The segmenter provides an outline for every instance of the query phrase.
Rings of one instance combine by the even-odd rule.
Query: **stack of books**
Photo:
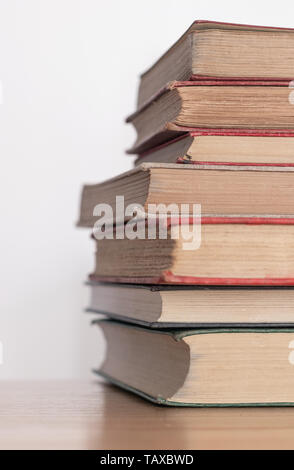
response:
[[[79,226],[93,228],[93,239],[97,246],[95,271],[89,277],[91,298],[88,310],[106,315],[107,319],[95,321],[103,331],[107,344],[106,357],[98,373],[112,382],[160,404],[191,406],[294,405],[294,99],[291,81],[294,77],[294,30],[196,21],[180,39],[141,77],[137,110],[128,119],[137,129],[137,140],[128,153],[137,155],[133,170],[100,184],[83,186]]]

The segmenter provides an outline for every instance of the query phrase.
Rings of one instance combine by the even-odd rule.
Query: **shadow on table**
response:
[[[91,427],[89,435],[88,448],[113,449],[232,449],[248,449],[293,448],[294,443],[291,437],[294,424],[294,410],[289,414],[289,409],[285,408],[192,408],[160,406],[151,403],[129,392],[120,389],[106,383],[101,388],[101,382],[99,388],[101,395],[100,400],[104,403],[101,407],[102,415],[98,417],[98,422]]]

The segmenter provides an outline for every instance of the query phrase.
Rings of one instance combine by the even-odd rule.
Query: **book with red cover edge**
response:
[[[249,86],[269,86],[288,87],[293,80],[294,79],[271,79],[265,80],[245,79],[245,80],[237,78],[238,79],[204,79],[202,78],[198,80],[178,81],[172,81],[168,83],[157,92],[153,95],[135,111],[128,116],[127,115],[126,121],[127,123],[132,122],[133,119],[145,109],[151,105],[155,101],[164,94],[171,90],[175,88],[191,86],[242,86],[240,87]],[[194,127],[189,129],[195,129]]]
[[[271,26],[253,25],[238,23],[216,21],[214,20],[194,20],[187,30],[165,51],[150,67],[141,74],[141,76],[145,75],[148,71],[156,66],[156,64],[190,33],[197,33],[198,30],[209,29],[219,29],[232,30],[255,31],[265,31],[273,32],[278,31],[294,33],[294,28],[279,27]]]
[[[290,129],[274,129],[226,128],[213,128],[189,127],[173,124],[172,129],[163,129],[161,133],[164,133],[166,138],[164,143],[168,143],[177,137],[190,133],[194,136],[201,135],[254,136],[293,136],[294,131]],[[289,87],[291,81],[287,80],[268,80],[264,81],[244,80],[200,80],[196,81],[174,81],[170,82],[133,113],[126,118],[126,123],[131,123],[135,117],[143,111],[164,94],[176,88],[182,87],[193,86],[259,86],[261,87],[266,86]],[[156,141],[153,145],[152,138],[147,140],[146,149],[144,142],[137,146],[135,145],[126,151],[127,154],[145,154],[146,150],[148,151],[158,146]],[[155,140],[159,135],[155,135]]]
[[[266,31],[273,32],[278,31],[294,33],[294,28],[277,27],[256,25],[241,24],[228,22],[221,22],[210,20],[195,20],[191,25],[170,48],[155,61],[151,67],[141,74],[141,77],[145,75],[148,71],[156,66],[156,64],[190,33],[197,33],[198,30],[209,29],[223,29],[232,30],[255,31]],[[262,81],[273,80],[278,82],[286,80],[288,82],[294,79],[294,77],[286,77],[283,79],[275,77],[265,78],[267,77],[253,77],[251,78],[239,76],[241,77],[227,77],[227,79],[232,81],[245,80]],[[207,76],[199,74],[192,74],[189,79],[190,81],[205,80],[210,80],[221,81],[225,78],[216,76]]]
[[[139,284],[180,285],[204,285],[211,286],[215,285],[224,286],[294,286],[294,278],[274,278],[270,277],[262,278],[218,278],[204,277],[182,276],[175,275],[170,271],[165,271],[158,277],[132,277],[110,276],[98,276],[91,274],[89,276],[89,281],[131,284]],[[208,217],[201,217],[201,224],[240,224],[263,225],[294,225],[294,217],[237,217],[233,216],[227,217],[210,216]],[[167,227],[177,224],[190,224],[195,223],[195,218],[189,217],[181,219],[170,217],[167,221]]]
[[[194,25],[211,25],[211,27],[214,27],[214,25],[225,26],[229,26],[233,28],[231,29],[237,29],[266,31],[264,30],[272,31],[276,31],[294,32],[294,28],[286,27],[267,26],[261,25],[255,25],[239,23],[225,22],[213,20],[194,20],[192,24],[188,29],[186,32],[188,32],[193,26]]]
[[[181,135],[169,141],[157,146],[147,150],[138,155],[135,161],[136,165],[140,165],[140,159],[150,154],[188,137],[198,137],[202,135],[215,135],[232,136],[239,137],[237,136],[256,137],[289,137],[294,138],[294,131],[290,131],[287,133],[283,131],[281,134],[276,133],[272,134],[268,133],[260,132],[256,130],[252,131],[249,135],[248,131],[244,134],[241,129],[238,133],[225,131],[222,134],[220,129],[205,129],[205,132],[200,132],[197,130],[191,131]],[[240,162],[220,161],[222,162],[206,161],[195,161],[187,160],[183,157],[178,157],[175,163],[183,164],[187,164],[220,166],[224,165],[233,166],[257,166],[294,167],[294,156],[293,159],[293,163],[271,163],[245,162],[247,163]]]

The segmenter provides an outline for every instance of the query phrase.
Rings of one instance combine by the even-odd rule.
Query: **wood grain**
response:
[[[0,449],[148,449],[152,450],[159,449],[294,449],[294,408],[265,408],[201,409],[160,407],[149,403],[140,398],[98,381],[94,380],[90,382],[66,382],[62,381],[42,382],[0,382]]]

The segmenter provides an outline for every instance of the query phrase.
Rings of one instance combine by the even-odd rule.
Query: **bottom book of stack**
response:
[[[294,406],[294,328],[224,328],[153,329],[112,320],[95,320],[94,323],[102,329],[107,344],[104,362],[96,372],[113,383],[159,404],[185,406]]]

